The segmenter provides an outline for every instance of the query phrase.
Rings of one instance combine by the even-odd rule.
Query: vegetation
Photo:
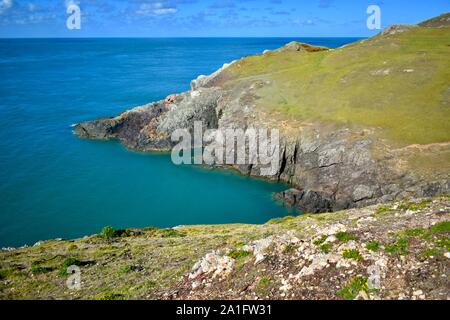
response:
[[[292,231],[298,239],[306,239],[306,244],[315,250],[318,257],[322,253],[334,253],[340,245],[354,239],[358,248],[342,251],[342,258],[361,261],[363,250],[378,250],[379,256],[386,253],[379,251],[383,244],[388,256],[406,254],[408,260],[413,254],[428,263],[423,266],[433,266],[434,261],[441,263],[449,249],[448,224],[439,213],[432,218],[442,221],[429,227],[429,217],[419,212],[412,216],[402,214],[399,209],[394,209],[373,222],[370,226],[382,232],[367,236],[352,227],[352,222],[348,215],[350,211],[326,214],[326,220],[307,219],[303,216],[292,218],[289,223],[254,225],[221,225],[187,226],[174,229],[147,228],[143,230],[126,230],[115,233],[116,237],[107,241],[103,237],[93,236],[71,241],[45,241],[36,246],[9,251],[0,251],[0,299],[62,298],[73,299],[124,299],[161,298],[161,292],[165,292],[178,285],[183,278],[205,254],[218,250],[236,260],[233,266],[232,274],[223,290],[237,290],[250,285],[259,297],[279,297],[281,284],[278,277],[273,277],[272,268],[277,265],[280,256],[284,257],[281,261],[287,273],[283,275],[288,279],[290,273],[296,274],[298,267],[293,268],[301,252],[299,243],[284,243],[280,246],[267,248],[277,257],[254,265],[252,252],[244,250],[245,245],[252,245],[252,241],[266,238],[273,235],[281,235]],[[326,228],[336,223],[343,223],[349,231],[336,234],[337,241],[333,243],[327,241],[327,237],[313,233],[309,227],[317,223]],[[83,289],[78,291],[69,291],[65,285],[67,268],[72,265],[80,267],[82,273]],[[364,280],[354,280],[349,274],[345,287],[339,290],[335,286],[334,296],[339,291],[341,297],[353,298],[365,287]],[[366,275],[367,266],[365,262],[352,265],[357,275]],[[431,203],[433,212],[438,212],[449,199],[445,198]],[[337,275],[340,271],[332,264],[321,271]],[[377,211],[376,208],[364,208],[364,216]],[[400,220],[407,224],[395,224],[388,222]],[[388,205],[393,208],[399,207],[397,203]],[[396,240],[388,242],[394,235]],[[319,278],[325,276],[319,272]]]
[[[227,255],[232,258],[236,260],[239,260],[244,259],[247,257],[251,256],[252,254],[251,252],[242,250],[234,250],[230,252]]]
[[[435,235],[446,233],[450,233],[450,221],[444,221],[433,226],[426,232],[424,236],[425,238],[429,238]]]
[[[320,247],[321,251],[325,253],[327,253],[331,252],[332,248],[333,247],[331,243],[324,243],[326,244],[322,244]]]
[[[363,258],[358,250],[354,249],[347,249],[342,252],[344,259],[352,259],[358,261],[362,261],[363,259]]]
[[[385,251],[388,253],[392,254],[405,255],[409,252],[407,251],[408,247],[408,239],[406,238],[398,238],[394,243],[387,245],[386,244]]]
[[[346,232],[339,232],[336,234],[336,238],[341,242],[346,243],[352,240],[358,240],[358,237],[350,233]]]
[[[371,241],[366,244],[366,248],[371,251],[375,252],[379,250],[379,247],[380,245],[378,241],[372,240],[374,241]]]
[[[72,257],[70,257],[63,260],[61,267],[60,265],[59,274],[62,276],[66,276],[68,267],[73,266],[81,266],[82,264],[82,262]]]
[[[338,296],[339,296],[346,300],[354,300],[358,294],[362,291],[368,292],[367,278],[358,276],[352,279],[349,284],[344,287],[338,292]]]
[[[445,101],[448,101],[448,80],[450,76],[450,48],[447,44],[450,36],[450,28],[435,29],[427,28],[417,28],[409,31],[386,37],[377,37],[336,50],[313,52],[280,50],[261,55],[247,57],[232,65],[227,71],[230,80],[225,84],[231,87],[249,78],[270,81],[270,85],[261,87],[256,94],[261,98],[256,102],[259,109],[270,114],[274,119],[304,122],[331,122],[344,125],[353,124],[384,129],[386,138],[405,145],[418,143],[425,144],[450,141],[450,109],[445,107]]]
[[[321,245],[326,241],[327,237],[326,235],[322,235],[321,237],[313,242],[315,245],[319,246]]]
[[[107,239],[111,239],[117,237],[118,235],[117,231],[112,227],[111,226],[107,226],[105,227],[104,227],[99,235],[102,238]]]

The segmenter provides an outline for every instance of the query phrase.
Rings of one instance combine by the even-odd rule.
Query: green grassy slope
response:
[[[314,52],[281,50],[242,59],[227,70],[229,80],[224,85],[232,88],[238,81],[259,80],[270,81],[270,85],[262,87],[257,93],[260,98],[256,102],[259,109],[283,120],[307,121],[323,121],[341,124],[353,124],[384,129],[386,138],[401,145],[416,144],[426,144],[450,141],[450,27],[438,28],[427,28],[417,27],[410,30],[392,35],[382,35],[334,50]]]

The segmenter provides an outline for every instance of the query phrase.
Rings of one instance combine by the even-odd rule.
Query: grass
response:
[[[238,242],[234,242],[233,245],[236,247],[242,247],[246,245],[246,243],[241,241],[236,241]]]
[[[78,249],[78,248],[75,244],[71,244],[67,247],[67,251],[74,251]]]
[[[324,253],[330,253],[333,247],[334,246],[330,243],[325,243],[320,246],[320,250]]]
[[[338,296],[339,296],[346,300],[354,300],[359,293],[359,292],[363,291],[367,292],[368,291],[367,278],[358,276],[351,280],[349,284],[348,284],[344,287],[338,292]]]
[[[423,234],[424,230],[421,228],[414,228],[416,229],[411,229],[400,232],[400,236],[413,237],[419,236]]]
[[[432,202],[431,200],[424,200],[420,202],[405,202],[401,204],[400,205],[398,209],[408,211],[406,210],[415,211],[419,211],[428,208],[429,206]]]
[[[132,272],[132,267],[128,265],[126,266],[124,266],[119,269],[119,273],[122,274],[124,274]]]
[[[350,259],[358,261],[362,261],[363,259],[363,258],[358,250],[354,249],[345,249],[342,254],[345,259]]]
[[[81,266],[82,264],[82,262],[75,258],[71,257],[65,259],[60,267],[59,272],[60,276],[64,276],[68,275],[67,271],[68,267],[75,265],[76,266]]]
[[[281,224],[286,223],[291,221],[296,218],[293,216],[284,216],[286,217],[275,218],[268,221],[269,224]]]
[[[450,238],[448,237],[441,237],[443,238],[439,238],[434,242],[435,244],[438,248],[442,248],[446,250],[446,251],[450,251]]]
[[[0,251],[0,278],[8,281],[0,281],[0,299],[146,299],[160,298],[161,292],[177,285],[192,268],[205,254],[220,249],[231,248],[230,256],[236,259],[233,274],[228,280],[235,284],[242,284],[242,280],[232,276],[240,276],[248,272],[248,283],[254,283],[259,297],[263,298],[279,291],[275,288],[278,283],[269,270],[263,271],[252,264],[252,253],[244,250],[242,245],[251,241],[286,232],[294,229],[299,236],[310,231],[305,227],[316,224],[313,219],[304,226],[299,224],[293,228],[289,225],[283,224],[248,225],[219,225],[189,226],[176,229],[177,233],[171,235],[186,235],[185,237],[163,238],[166,233],[158,228],[149,228],[145,230],[135,230],[128,236],[121,236],[119,241],[110,242],[96,236],[70,241],[45,241],[41,245],[12,251]],[[427,229],[420,236],[417,229],[406,230],[401,233],[393,232],[393,237],[409,239],[408,235],[418,237],[414,240],[414,244],[428,233],[433,237],[428,239],[429,245],[420,248],[431,248],[420,253],[440,256],[449,250],[448,223],[439,223]],[[68,265],[79,265],[82,269],[82,290],[69,291],[64,284]],[[339,246],[339,243],[332,244],[322,240],[316,251],[327,251]],[[32,274],[31,267],[32,263],[43,268],[52,268],[53,272]],[[341,294],[349,296],[354,290],[350,282],[341,286]],[[348,232],[338,235],[342,241],[356,238],[356,234]],[[346,212],[329,213],[340,219],[345,218]],[[404,244],[395,242],[393,253],[397,253]],[[75,252],[66,250],[72,245],[78,246]],[[298,217],[292,222],[301,221],[304,217]],[[63,269],[62,276],[59,276],[59,269]],[[390,230],[390,226],[386,226],[386,233]],[[441,255],[434,255],[437,249]],[[270,278],[261,280],[263,276]],[[350,254],[353,258],[358,255]]]
[[[253,255],[251,252],[242,250],[232,250],[226,255],[236,260],[241,260]]]
[[[323,244],[326,240],[327,239],[327,235],[323,235],[318,239],[316,239],[313,243],[314,245],[319,246]]]
[[[268,287],[270,285],[271,279],[269,277],[265,276],[263,277],[259,280],[258,285],[260,287]]]
[[[426,239],[436,235],[446,233],[450,233],[450,221],[443,221],[445,222],[438,223],[433,226],[424,234],[424,238]]]
[[[352,240],[358,240],[358,238],[357,236],[352,234],[348,232],[338,232],[336,235],[336,237],[340,242],[345,243],[346,243]]]
[[[399,238],[393,243],[385,246],[385,250],[387,253],[394,254],[403,255],[401,256],[407,255],[408,251],[408,246],[409,242],[407,238]]]
[[[379,250],[380,245],[379,242],[374,240],[375,241],[371,241],[366,244],[366,248],[371,251],[375,252]]]
[[[111,292],[109,293],[105,293],[101,295],[96,299],[98,300],[122,300],[124,299],[124,295],[122,294]]]
[[[0,271],[0,280],[8,279],[6,278],[12,273],[8,270],[2,269]]]
[[[376,209],[375,214],[376,216],[383,215],[389,213],[393,211],[393,209],[385,206],[381,206]]]
[[[53,268],[47,267],[43,267],[45,266],[40,265],[40,263],[35,261],[35,262],[32,263],[31,268],[31,272],[36,275],[39,274],[47,273],[53,271]]]
[[[442,254],[439,249],[433,248],[427,248],[423,250],[423,252],[424,256],[429,257],[434,257],[442,255]]]
[[[111,239],[117,237],[118,237],[118,233],[114,228],[110,226],[107,226],[103,228],[98,236],[104,239]]]
[[[170,238],[175,238],[186,237],[187,233],[179,231],[175,229],[170,228],[166,229],[162,229],[155,227],[148,227],[144,229],[143,229],[147,234],[153,237]]]
[[[445,142],[450,140],[449,108],[445,108],[442,102],[447,101],[446,92],[450,75],[450,47],[446,45],[450,36],[450,28],[436,29],[419,28],[391,37],[374,39],[345,48],[314,53],[288,52],[271,52],[270,54],[248,57],[231,66],[227,71],[231,80],[224,84],[231,86],[247,79],[258,79],[271,81],[271,85],[265,86],[257,91],[259,98],[257,106],[262,110],[282,119],[297,120],[305,122],[320,121],[383,128],[385,136],[389,139],[404,144]],[[389,70],[387,75],[375,75],[378,71]],[[404,69],[414,69],[413,73],[405,73]]]

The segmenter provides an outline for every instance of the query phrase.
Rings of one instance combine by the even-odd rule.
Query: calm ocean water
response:
[[[288,210],[271,199],[272,192],[283,190],[286,186],[243,177],[229,172],[210,171],[189,166],[177,167],[172,164],[168,155],[141,154],[127,151],[116,142],[104,142],[80,140],[73,136],[70,125],[85,120],[114,115],[126,109],[164,98],[167,94],[189,90],[189,82],[200,74],[209,74],[227,62],[248,55],[279,47],[292,40],[300,40],[319,45],[337,47],[357,39],[269,39],[60,39],[0,40],[0,247],[30,244],[42,239],[79,237],[98,232],[103,226],[111,225],[117,228],[154,226],[167,227],[186,224],[227,223],[262,223],[274,217],[286,215]]]

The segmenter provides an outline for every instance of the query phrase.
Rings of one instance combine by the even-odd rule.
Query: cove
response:
[[[99,232],[103,226],[111,225],[116,228],[167,227],[190,224],[243,223],[263,223],[272,218],[287,215],[287,209],[272,200],[272,193],[286,189],[284,185],[239,176],[231,172],[213,171],[191,166],[174,166],[169,155],[141,154],[127,151],[119,143],[81,140],[72,135],[71,124],[115,114],[134,107],[165,98],[168,94],[187,90],[191,80],[202,74],[209,74],[227,62],[268,49],[274,49],[296,39],[269,38],[262,39],[0,39],[0,190],[0,247],[19,246],[53,238],[77,238]],[[302,39],[310,43],[337,47],[356,39]]]

